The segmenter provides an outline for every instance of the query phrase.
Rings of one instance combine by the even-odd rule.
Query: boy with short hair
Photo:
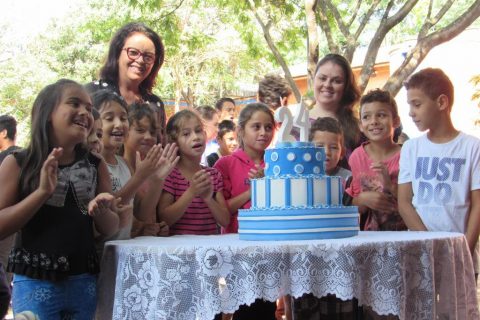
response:
[[[318,117],[311,125],[309,135],[309,141],[313,142],[316,146],[325,148],[326,162],[325,160],[326,174],[330,176],[341,176],[347,181],[351,176],[351,171],[341,167],[338,165],[340,160],[345,154],[344,139],[343,131],[341,125],[336,119],[329,117]],[[332,294],[321,298],[316,297],[311,294],[307,294],[298,299],[294,299],[294,318],[311,319],[355,319],[359,316],[358,301],[357,299],[343,301]]]
[[[216,107],[218,114],[219,112],[219,121],[229,120],[233,122],[236,117],[236,111],[235,102],[232,98],[224,97],[218,100],[215,104],[215,109]]]
[[[398,196],[399,210],[409,229],[419,231],[441,231],[460,232],[465,234],[470,250],[474,253],[480,230],[480,160],[480,140],[457,130],[452,123],[450,115],[454,99],[454,85],[441,69],[428,68],[413,74],[405,83],[410,110],[409,114],[420,131],[428,131],[425,135],[405,142],[401,151]],[[478,267],[474,263],[475,273],[478,273]]]
[[[1,115],[0,118],[0,164],[6,156],[10,154],[15,150],[20,149],[15,144],[17,129],[16,130],[17,124],[15,118],[9,115]]]
[[[340,124],[336,119],[329,117],[322,117],[317,119],[312,123],[309,134],[309,141],[314,142],[316,146],[325,148],[326,160],[325,162],[327,175],[332,176],[341,176],[346,180],[352,175],[351,171],[341,167],[338,164],[340,160],[345,154],[344,139],[343,131]]]
[[[224,120],[219,123],[219,129],[216,140],[219,146],[218,150],[208,155],[206,159],[209,167],[213,167],[216,162],[220,157],[232,154],[236,150],[238,146],[236,135],[236,127],[234,122],[230,120]]]
[[[380,89],[374,89],[363,95],[360,101],[359,116],[359,127],[367,140],[354,150],[348,160],[352,173],[352,183],[345,191],[353,198],[352,203],[358,207],[361,218],[361,231],[400,231],[408,229],[398,211],[397,198],[397,182],[399,171],[399,163],[401,147],[394,141],[394,133],[400,122],[396,101],[388,91]]]

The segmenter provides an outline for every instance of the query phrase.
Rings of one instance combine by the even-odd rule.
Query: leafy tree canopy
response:
[[[240,93],[239,83],[255,83],[268,72],[281,68],[298,98],[300,94],[294,83],[289,66],[307,61],[310,79],[319,57],[328,52],[339,52],[351,60],[359,47],[366,50],[360,82],[362,89],[366,87],[380,46],[394,44],[412,39],[414,44],[403,64],[391,77],[385,87],[395,94],[406,77],[411,74],[432,48],[454,37],[473,23],[480,24],[476,20],[480,14],[480,2],[473,0],[430,0],[426,1],[412,0],[401,1],[391,0],[244,0],[125,0],[87,0],[86,4],[67,17],[53,22],[48,31],[26,44],[19,45],[5,36],[13,31],[0,24],[0,45],[3,53],[0,58],[3,76],[0,80],[0,113],[8,113],[17,117],[24,128],[28,128],[28,114],[34,98],[42,87],[62,77],[69,78],[85,83],[97,78],[97,73],[107,52],[109,41],[116,30],[129,21],[142,21],[161,34],[166,46],[166,61],[160,72],[154,92],[164,98],[185,101],[190,105],[211,104],[220,96],[234,96]]]

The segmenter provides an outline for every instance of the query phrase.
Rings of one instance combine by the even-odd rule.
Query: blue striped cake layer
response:
[[[354,231],[327,231],[323,230],[318,232],[313,231],[297,233],[285,233],[280,230],[276,233],[244,233],[239,231],[239,239],[249,241],[277,241],[300,240],[311,240],[332,239],[336,239],[352,237],[358,235],[358,230]]]
[[[324,239],[351,237],[357,235],[359,230],[359,216],[357,207],[333,207],[331,208],[308,208],[265,210],[239,210],[239,238],[243,240],[291,240]]]
[[[341,205],[343,196],[343,178],[336,176],[328,176],[308,175],[304,176],[296,175],[291,176],[274,178],[261,178],[251,180],[251,205],[255,208],[263,208],[286,207],[294,206],[299,207],[304,207]]]

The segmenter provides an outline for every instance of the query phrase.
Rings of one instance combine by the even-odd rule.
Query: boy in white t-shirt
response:
[[[450,80],[441,69],[428,68],[413,74],[405,83],[410,110],[409,114],[420,131],[427,131],[426,135],[406,141],[401,150],[400,165],[400,171],[398,181],[398,204],[400,213],[409,229],[419,231],[441,231],[460,232],[465,234],[471,253],[475,251],[480,229],[480,140],[457,130],[453,125],[450,117],[454,96],[454,89]],[[478,273],[478,269],[475,265],[475,272]]]

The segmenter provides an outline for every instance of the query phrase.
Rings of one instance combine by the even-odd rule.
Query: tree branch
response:
[[[430,29],[440,21],[440,20],[445,14],[450,9],[453,2],[452,0],[447,1],[442,7],[437,14],[433,19],[431,18],[433,6],[433,0],[430,0],[429,6],[426,18],[425,17],[425,22],[422,26],[418,35],[418,39],[421,39],[427,35]]]
[[[317,11],[319,19],[318,22],[326,37],[328,46],[330,51],[334,53],[339,53],[340,51],[338,46],[336,42],[333,37],[333,33],[329,23],[328,18],[326,15],[327,9],[325,3],[321,0],[317,0],[317,5],[318,9]]]
[[[353,12],[353,14],[347,24],[347,27],[350,29],[352,25],[356,18],[360,8],[363,1],[361,0],[357,0],[356,3],[355,8]]]
[[[161,21],[168,16],[174,14],[176,10],[178,10],[182,5],[185,0],[181,0],[171,11],[161,16],[159,16],[158,20]]]
[[[392,28],[403,20],[416,4],[419,0],[408,0],[392,17],[387,17],[394,4],[394,0],[390,0],[388,4],[380,24],[373,38],[368,47],[360,77],[360,82],[359,86],[362,93],[367,85],[374,68],[379,49],[386,35]]]
[[[307,42],[308,46],[307,69],[307,75],[308,87],[311,88],[312,87],[316,65],[319,57],[319,36],[317,30],[316,18],[315,14],[316,0],[305,0],[306,23],[307,27]]]
[[[445,27],[433,33],[422,39],[420,39],[404,61],[392,75],[384,86],[383,88],[389,91],[392,95],[396,95],[400,89],[403,83],[407,78],[418,66],[424,59],[431,49],[438,45],[448,41],[454,38],[474,22],[480,15],[480,1],[475,1],[460,17]]]
[[[260,25],[262,29],[265,39],[276,60],[280,65],[285,74],[285,78],[288,82],[298,103],[301,99],[301,94],[291,74],[287,64],[283,58],[270,35],[271,20],[268,21],[267,24],[264,23],[259,15],[253,2],[253,0],[249,0],[248,3],[250,7],[254,14],[257,21]]]
[[[378,4],[379,4],[380,0],[375,0],[369,8],[368,12],[363,17],[357,29],[354,33],[349,35],[349,39],[347,39],[347,47],[346,47],[344,52],[344,56],[348,61],[352,61],[353,59],[354,53],[358,45],[358,40],[362,32],[369,21],[370,18]]]
[[[355,33],[355,38],[358,39],[360,35],[363,31],[373,13],[380,2],[380,0],[375,0],[372,4],[369,9],[365,15],[362,19]]]
[[[333,5],[331,1],[326,1],[326,5],[329,10],[331,11],[338,26],[341,32],[345,37],[345,38],[349,38],[350,34],[350,32],[346,25],[345,24],[340,14],[335,5]]]
[[[454,2],[453,0],[448,0],[439,11],[433,20],[432,19],[431,26],[432,26],[436,25],[441,19],[450,9]]]
[[[346,40],[346,46],[344,50],[343,54],[348,61],[351,61],[353,57],[353,54],[358,44],[357,39],[351,33],[349,29],[345,24],[339,12],[334,4],[330,1],[326,1],[328,9],[330,9],[339,28],[341,32],[344,36]]]

